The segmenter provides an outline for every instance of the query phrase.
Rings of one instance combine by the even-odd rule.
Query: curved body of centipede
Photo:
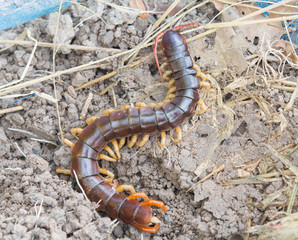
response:
[[[163,133],[169,129],[179,127],[185,119],[193,114],[199,99],[199,93],[200,83],[197,72],[193,65],[184,37],[177,32],[178,28],[166,32],[158,37],[163,37],[161,47],[173,74],[175,82],[175,96],[171,101],[158,105],[153,106],[133,107],[113,111],[107,115],[92,119],[86,128],[79,132],[78,140],[72,147],[71,173],[77,180],[90,200],[98,203],[100,210],[105,210],[111,218],[118,218],[124,222],[132,225],[142,231],[153,233],[157,231],[159,227],[158,222],[153,215],[151,206],[160,207],[164,213],[167,211],[163,202],[149,199],[145,193],[135,193],[133,188],[122,185],[116,189],[101,176],[100,173],[106,173],[99,167],[97,159],[106,159],[100,152],[107,147],[108,142],[112,142],[115,147],[115,140],[142,134],[146,136],[156,131]],[[132,194],[127,197],[119,193],[124,190],[131,190]],[[135,198],[143,198],[144,201],[140,202]]]

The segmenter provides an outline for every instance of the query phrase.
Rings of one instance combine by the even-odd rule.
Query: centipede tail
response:
[[[146,135],[157,131],[163,133],[169,129],[179,127],[185,119],[194,113],[196,105],[199,100],[199,91],[200,86],[196,71],[193,67],[193,63],[188,51],[184,37],[177,32],[181,27],[162,33],[162,40],[161,47],[170,66],[175,80],[175,87],[170,92],[176,92],[174,99],[159,106],[128,107],[121,110],[107,112],[107,115],[91,120],[86,128],[82,131],[76,131],[76,133],[80,133],[78,139],[73,148],[72,155],[71,171],[77,178],[87,197],[98,204],[100,210],[105,210],[111,218],[117,218],[128,224],[130,224],[142,231],[154,233],[158,230],[159,226],[154,220],[152,213],[151,205],[161,208],[163,212],[167,212],[164,203],[154,200],[149,199],[145,193],[134,193],[127,197],[121,194],[99,174],[100,170],[97,160],[100,158],[100,153],[106,146],[111,141],[141,134]],[[141,197],[144,201],[141,202],[135,199]]]

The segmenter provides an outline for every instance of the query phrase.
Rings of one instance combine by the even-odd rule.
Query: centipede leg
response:
[[[152,107],[156,106],[158,104],[154,103],[148,103],[147,106]]]
[[[166,67],[170,66],[169,65],[169,63],[168,63],[166,58],[165,57],[165,61],[162,65],[161,63],[160,69],[163,73],[164,72],[166,71]]]
[[[159,228],[159,225],[157,224],[152,227],[143,226],[139,224],[135,223],[132,225],[134,226],[138,229],[143,232],[154,233],[156,233]]]
[[[103,168],[99,168],[99,173],[102,174],[103,174],[109,177],[110,178],[105,178],[105,181],[109,183],[113,183],[114,178],[114,174],[110,171],[107,169]]]
[[[135,194],[135,190],[133,186],[132,185],[128,185],[124,184],[122,185],[118,185],[120,186],[116,187],[116,191],[119,193],[126,190],[126,191],[130,191],[132,195],[134,192]]]
[[[177,138],[175,139],[170,135],[171,140],[176,143],[181,141],[182,139],[182,130],[180,126],[179,126],[177,127],[176,128]]]
[[[204,92],[206,91],[206,92],[210,91],[211,86],[210,85],[210,84],[204,81],[202,81],[198,84],[200,84],[200,87],[204,87],[206,90]],[[200,91],[202,92],[204,91]]]
[[[104,149],[104,150],[108,152],[111,156],[112,157],[115,159],[117,159],[117,157],[113,151],[109,146],[105,146]]]
[[[206,81],[207,78],[205,74],[201,72],[201,71],[198,65],[194,64],[193,68],[197,71],[197,75],[195,76],[200,77],[201,77],[202,81]]]
[[[92,116],[86,119],[86,124],[88,125],[95,121],[98,117],[94,116]]]
[[[137,141],[138,137],[139,136],[135,135],[133,136],[132,136],[131,140],[128,142],[127,146],[130,148],[132,148],[135,144]]]
[[[168,90],[167,95],[169,95],[175,92],[177,91],[175,90],[177,90],[175,86],[172,87]]]
[[[210,87],[211,88],[209,83],[206,82],[207,78],[205,74],[201,72],[199,66],[198,67],[195,63],[193,67],[197,72],[197,75],[196,76],[201,78],[200,85],[200,87],[203,87],[207,90],[202,91],[200,92],[204,92],[207,91],[206,92],[210,91]]]
[[[119,144],[119,149],[121,149],[124,145],[126,140],[127,139],[124,138],[120,139]]]
[[[198,111],[195,111],[196,114],[200,115],[205,112],[206,112],[207,108],[206,104],[204,103],[202,99],[201,99],[196,103],[202,108]]]
[[[71,170],[70,169],[66,169],[56,168],[56,173],[59,173],[67,175],[71,175]]]
[[[126,109],[130,108],[132,107],[130,105],[125,105],[121,106],[122,111],[123,110],[128,110]]]
[[[174,77],[173,79],[171,79],[168,83],[168,87],[169,89],[174,85],[175,81]]]
[[[141,198],[145,201],[148,201],[149,199],[149,198],[145,193],[141,192],[135,192],[137,193],[133,193],[128,196],[128,199],[135,200],[133,199]]]
[[[78,134],[79,134],[85,129],[79,128],[73,128],[70,130],[72,135],[77,139],[78,139],[77,133]]]
[[[114,158],[112,158],[104,154],[99,154],[97,160],[103,160],[115,162],[118,161]]]
[[[112,140],[111,142],[113,146],[116,153],[118,159],[122,158],[121,157],[119,149],[119,146],[117,140]]]
[[[175,96],[175,94],[172,94],[177,90],[175,86],[174,86],[170,88],[169,89],[165,98],[163,102],[168,102],[165,100],[170,100],[174,98]]]
[[[144,135],[141,141],[135,144],[139,147],[143,147],[149,139],[150,135]]]
[[[145,103],[141,102],[137,102],[136,105],[136,107],[145,107],[147,105]]]
[[[68,138],[63,138],[63,142],[68,146],[72,148],[74,147],[74,143],[67,139]]]
[[[143,205],[151,207],[149,206],[155,206],[161,208],[164,213],[166,213],[166,211],[167,211],[165,206],[163,202],[155,200],[149,200],[151,199],[147,200],[143,202],[139,203],[142,205]]]
[[[108,115],[112,112],[116,110],[111,108],[109,109],[104,110],[103,114],[106,115]]]
[[[173,72],[169,70],[168,70],[164,72],[163,77],[165,80],[168,80],[168,78]]]
[[[159,147],[162,148],[165,146],[166,138],[166,133],[165,132],[161,132],[161,141],[157,140]]]

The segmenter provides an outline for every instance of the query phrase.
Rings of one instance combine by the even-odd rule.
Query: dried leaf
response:
[[[258,238],[260,240],[270,239],[283,240],[293,240],[298,238],[298,213],[294,213],[284,218],[269,222],[267,224],[263,225],[259,225],[249,228],[248,232],[251,233],[256,234],[260,234]]]
[[[146,8],[144,4],[143,0],[130,0],[129,5],[130,3],[130,7],[137,9],[139,9],[141,11],[146,11]],[[150,15],[147,13],[142,13],[138,16],[141,18],[146,18]]]
[[[254,52],[262,45],[262,40],[266,37],[272,40],[278,40],[284,32],[282,26],[280,22],[269,22],[271,23],[266,23],[250,25],[246,25],[237,27],[239,34],[243,35],[243,36],[249,44],[249,51]],[[229,21],[227,22],[239,20],[244,17],[249,15],[253,15],[257,10],[248,6],[244,6],[244,4],[231,7],[231,5],[228,5],[216,0],[212,0],[216,7],[218,11],[223,11],[221,15],[222,17],[222,21]],[[265,18],[263,14],[259,14],[249,18],[249,20],[261,20]],[[271,13],[270,17],[276,17],[278,14],[272,15]],[[278,7],[273,10],[277,11]]]
[[[200,59],[198,64],[201,66],[210,66],[215,69],[222,68],[231,68],[239,75],[244,72],[247,68],[248,64],[244,56],[243,57],[243,52],[248,48],[248,44],[246,40],[240,35],[235,32],[233,28],[217,29],[214,47],[210,50],[206,45],[205,38],[201,38],[191,43],[189,46],[191,52],[195,57]]]
[[[293,48],[291,44],[287,42],[285,42],[286,44],[285,51],[285,55],[290,57],[293,62],[293,63],[298,64],[298,58],[296,54],[294,52]]]
[[[162,14],[172,5],[170,4],[164,4],[157,1],[153,2],[148,2],[148,9],[149,11],[153,11],[157,14]],[[168,15],[168,16],[172,16],[179,12],[182,8],[183,7],[176,6]]]

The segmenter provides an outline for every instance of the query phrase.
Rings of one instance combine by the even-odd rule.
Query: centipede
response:
[[[155,39],[154,53],[159,71],[163,79],[168,81],[169,92],[163,102],[156,104],[137,103],[135,108],[129,105],[122,106],[120,110],[111,109],[104,112],[103,116],[98,117],[94,116],[86,120],[87,128],[71,128],[71,133],[78,138],[74,144],[69,139],[64,139],[65,144],[72,148],[71,170],[57,169],[58,173],[70,174],[74,177],[89,200],[98,204],[98,210],[103,210],[113,219],[117,219],[131,225],[144,232],[155,233],[159,228],[160,220],[154,213],[153,207],[160,208],[164,215],[167,211],[164,202],[151,199],[143,192],[136,192],[132,185],[116,185],[114,181],[114,174],[108,170],[99,167],[98,160],[117,161],[121,156],[119,151],[125,143],[127,137],[131,137],[127,144],[130,149],[135,145],[142,147],[148,140],[151,133],[160,132],[161,140],[157,142],[160,148],[165,147],[166,131],[174,128],[177,133],[176,139],[170,138],[175,142],[181,141],[182,130],[180,126],[186,119],[194,114],[197,105],[201,106],[200,114],[206,110],[206,106],[199,96],[199,90],[203,87],[208,87],[205,77],[194,63],[190,55],[185,38],[177,31],[182,28],[197,25],[193,23],[175,27],[158,35]],[[161,39],[161,46],[166,62],[159,67],[157,55],[158,39]],[[127,196],[120,193],[128,190],[131,194]],[[138,135],[143,135],[142,141],[137,142]],[[107,144],[113,144],[114,152]],[[103,154],[104,149],[110,156]],[[165,70],[167,65],[171,70]]]

